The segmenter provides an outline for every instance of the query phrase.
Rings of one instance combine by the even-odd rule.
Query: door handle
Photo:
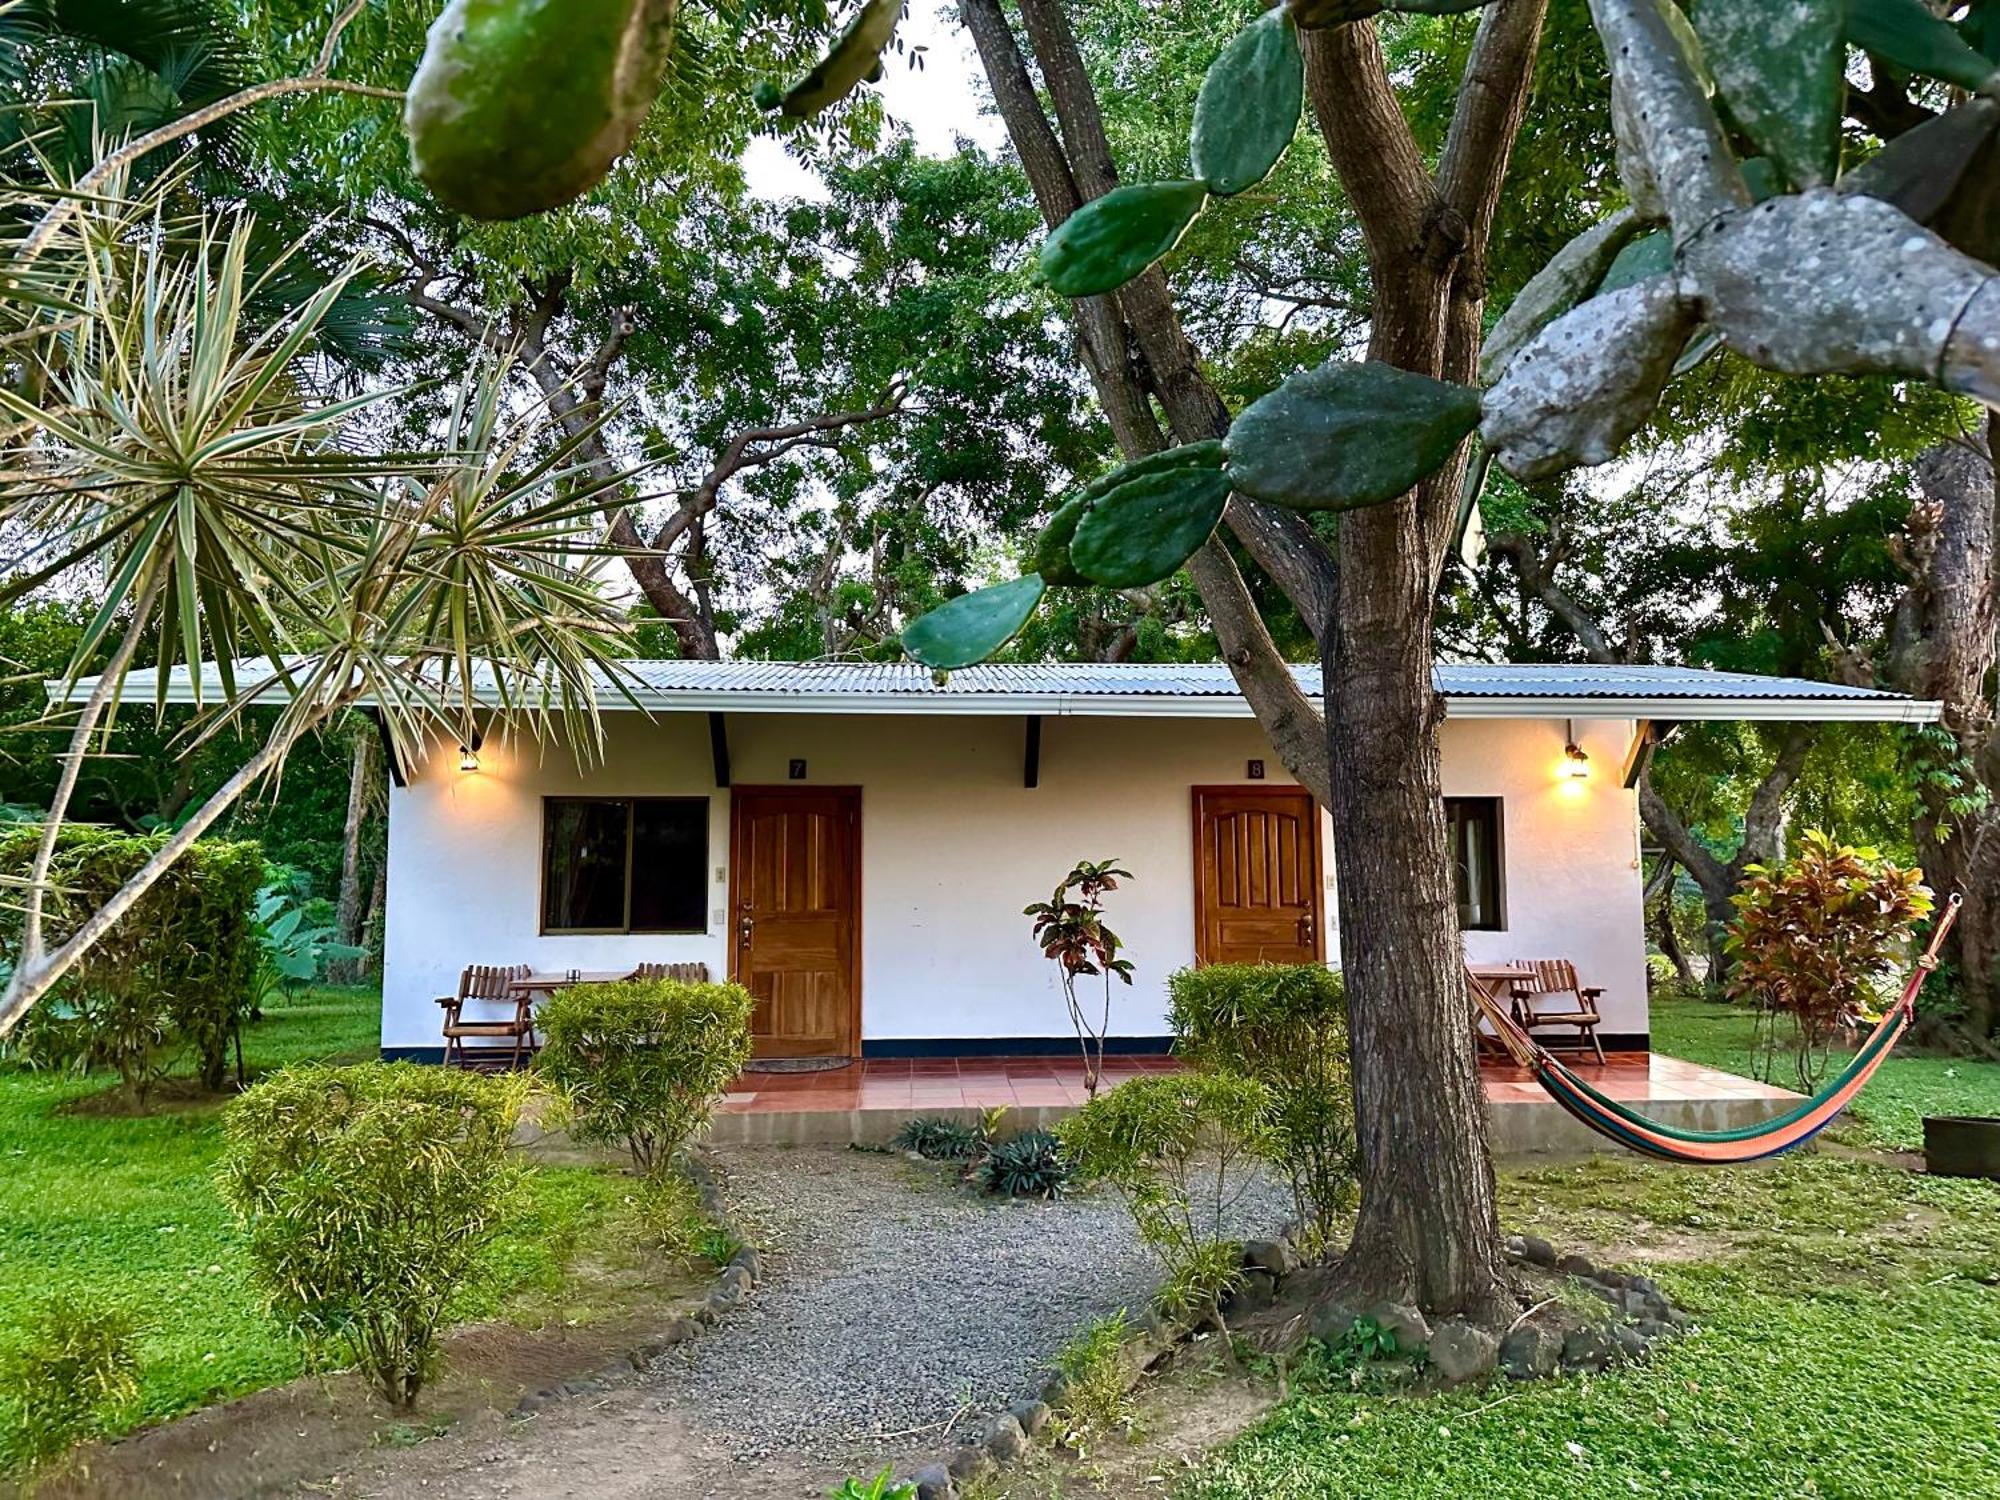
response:
[[[1298,938],[1301,946],[1311,946],[1315,938],[1315,908],[1309,904],[1301,914],[1298,924]]]

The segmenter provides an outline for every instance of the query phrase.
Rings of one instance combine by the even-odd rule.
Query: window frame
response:
[[[1447,821],[1447,831],[1452,841],[1450,853],[1454,883],[1453,898],[1455,910],[1461,906],[1456,888],[1456,873],[1460,864],[1454,808],[1478,809],[1491,830],[1492,903],[1494,915],[1492,921],[1468,924],[1460,917],[1461,932],[1502,932],[1508,929],[1507,872],[1504,798],[1500,796],[1476,796],[1447,796],[1442,799]]]
[[[711,799],[705,795],[646,795],[546,794],[541,797],[541,823],[538,842],[537,916],[539,936],[706,936],[710,930],[707,903],[707,857],[713,842]],[[569,927],[548,925],[549,825],[552,807],[558,803],[619,803],[626,807],[622,883],[622,925],[607,927]],[[699,806],[703,853],[700,869],[702,924],[694,927],[635,928],[632,924],[633,872],[637,812],[641,805],[678,804]]]

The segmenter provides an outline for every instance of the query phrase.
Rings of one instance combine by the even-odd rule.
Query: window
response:
[[[1453,798],[1444,798],[1453,867],[1454,888],[1461,930],[1501,930],[1505,926],[1502,898],[1501,798]]]
[[[546,933],[578,932],[621,933],[705,932],[709,810],[706,798],[651,798],[635,799],[545,798],[542,880],[542,930]]]

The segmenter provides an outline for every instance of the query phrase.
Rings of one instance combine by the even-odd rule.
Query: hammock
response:
[[[1938,952],[1957,915],[1961,897],[1954,895],[1940,918],[1924,954],[1917,961],[1898,1000],[1881,1019],[1847,1067],[1818,1094],[1784,1113],[1749,1127],[1718,1131],[1686,1130],[1651,1121],[1598,1091],[1535,1042],[1496,999],[1477,982],[1467,981],[1472,998],[1513,1060],[1529,1070],[1548,1094],[1580,1123],[1635,1151],[1659,1159],[1699,1165],[1739,1164],[1779,1154],[1803,1145],[1834,1121],[1863,1087],[1913,1022],[1915,1001],[1929,973],[1936,968]]]

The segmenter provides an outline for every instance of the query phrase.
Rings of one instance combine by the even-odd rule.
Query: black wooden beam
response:
[[[369,708],[362,710],[374,724],[380,743],[387,773],[393,785],[400,788],[407,784],[405,771],[398,757],[384,718],[379,709]]]
[[[1030,789],[1038,788],[1040,772],[1042,719],[1040,715],[1031,715],[1026,718],[1024,760],[1024,787]]]
[[[730,755],[724,713],[717,711],[711,711],[707,714],[715,784],[718,789],[725,789],[731,786]]]

